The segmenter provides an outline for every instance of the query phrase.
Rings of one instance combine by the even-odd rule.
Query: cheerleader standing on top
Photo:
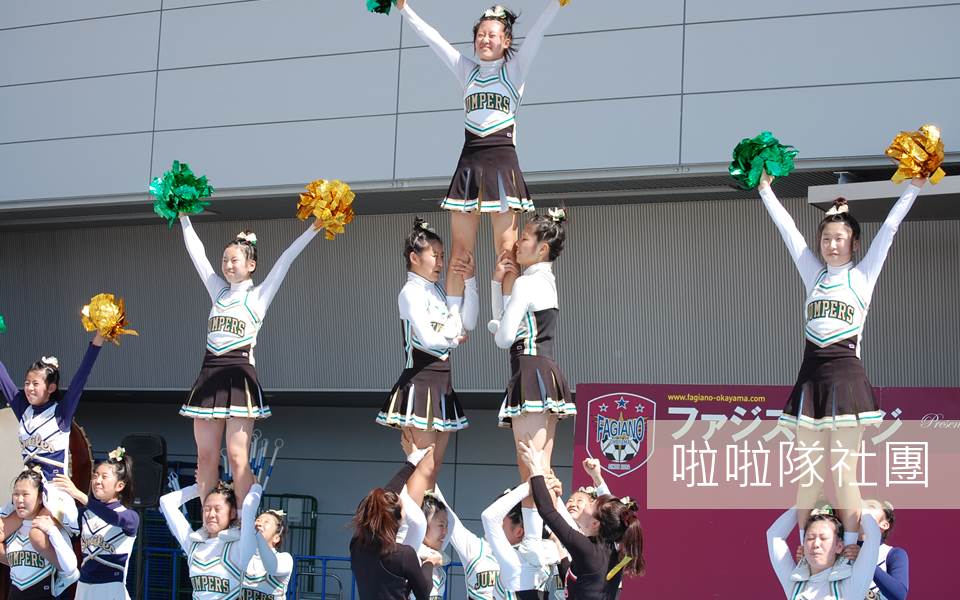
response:
[[[563,209],[551,209],[548,216],[536,215],[524,226],[516,251],[516,262],[506,253],[501,254],[491,286],[494,319],[489,325],[498,347],[510,350],[511,375],[499,413],[499,426],[512,428],[516,442],[527,440],[543,452],[544,470],[549,472],[557,419],[577,414],[568,383],[555,361],[554,342],[559,312],[558,298],[553,264],[562,251],[566,236],[563,224],[567,217]],[[522,482],[530,477],[524,464],[518,461]],[[518,272],[518,267],[523,269],[522,275],[511,284],[507,274]],[[533,499],[526,498],[523,505],[533,509]]]
[[[11,501],[18,518],[17,529],[0,531],[0,561],[10,567],[9,573],[11,585],[7,598],[11,600],[52,600],[78,579],[77,562],[68,534],[51,516],[42,514],[42,490],[44,479],[40,471],[29,467],[19,474],[14,483]],[[32,544],[35,530],[47,540],[42,548]]]
[[[226,598],[235,598],[240,594],[245,571],[256,549],[255,519],[262,491],[260,484],[253,484],[243,503],[239,525],[236,497],[229,485],[221,483],[209,492],[202,504],[203,526],[194,532],[180,509],[182,505],[199,496],[199,488],[197,484],[165,494],[160,500],[160,509],[173,536],[186,554],[194,600],[222,600]]]
[[[864,425],[879,425],[883,416],[859,356],[864,326],[876,283],[898,227],[912,206],[926,179],[914,179],[894,205],[862,260],[855,265],[854,258],[860,247],[860,225],[850,213],[845,200],[840,198],[822,220],[818,230],[819,257],[810,250],[790,215],[779,202],[771,187],[774,178],[764,173],[758,188],[764,205],[778,229],[801,276],[807,297],[805,302],[804,355],[797,380],[780,418],[781,424],[796,428],[798,446],[849,450],[843,457],[842,481],[836,482],[839,513],[846,532],[845,545],[856,544],[861,502],[859,487],[856,481],[857,454]],[[817,465],[820,485],[798,486],[796,521],[802,525],[806,522],[828,476],[826,460]],[[800,538],[804,540],[804,531],[801,527]]]
[[[276,551],[280,548],[286,532],[285,514],[279,510],[270,509],[265,511],[258,516],[255,523],[257,548],[244,573],[240,598],[255,600],[282,600],[286,598],[287,588],[294,566],[293,558],[289,553]]]
[[[225,435],[227,452],[238,501],[241,505],[254,480],[249,463],[249,449],[254,420],[270,417],[271,411],[265,402],[255,366],[254,353],[258,333],[267,311],[292,263],[319,231],[313,224],[286,249],[261,284],[254,285],[252,276],[257,267],[257,239],[254,233],[245,230],[225,246],[221,263],[222,278],[216,274],[187,215],[181,215],[180,220],[187,251],[213,303],[208,319],[206,348],[200,373],[180,414],[194,419],[194,431],[197,447],[197,479],[200,497],[204,498],[218,481],[221,441]]]
[[[19,438],[24,465],[39,465],[43,481],[42,490],[44,498],[40,514],[53,517],[68,527],[76,527],[78,512],[74,501],[58,488],[49,485],[59,473],[69,476],[70,455],[69,442],[71,427],[84,387],[104,342],[101,334],[96,332],[65,394],[59,391],[60,375],[57,357],[43,357],[29,367],[25,377],[23,390],[19,392],[4,365],[0,361],[0,389],[19,421]],[[19,511],[14,511],[9,505],[2,510],[5,531],[12,532],[20,529]],[[29,534],[34,548],[49,550],[48,537],[42,530],[34,529]]]
[[[80,491],[69,478],[61,474],[56,477],[54,484],[80,503],[80,529],[83,558],[80,568],[80,577],[75,596],[75,600],[129,600],[126,584],[129,561],[139,528],[139,514],[128,507],[134,499],[132,461],[121,446],[109,453],[108,459],[98,464],[94,471],[91,482],[92,496]]]
[[[475,59],[465,57],[417,15],[406,0],[397,0],[397,7],[419,36],[433,49],[462,85],[465,109],[465,141],[456,171],[441,207],[450,211],[453,236],[452,254],[455,259],[474,252],[481,212],[491,214],[495,254],[512,254],[518,235],[518,213],[534,211],[516,153],[516,117],[524,92],[526,79],[547,28],[567,0],[548,0],[545,10],[528,32],[521,47],[517,50],[513,45],[513,28],[518,16],[499,5],[485,11],[473,28]],[[455,272],[447,275],[447,293],[455,299],[464,295],[464,278]]]
[[[478,310],[478,297],[472,254],[462,258],[450,268],[467,282],[462,312],[454,312],[439,282],[444,264],[444,250],[442,241],[423,219],[417,218],[406,240],[403,254],[407,269],[407,280],[398,297],[398,301],[405,356],[405,368],[392,389],[377,418],[379,424],[402,429],[418,448],[434,445],[434,450],[410,481],[411,496],[421,500],[424,492],[434,487],[449,439],[449,433],[468,427],[468,421],[452,386],[450,351],[466,340],[463,330],[475,329]]]

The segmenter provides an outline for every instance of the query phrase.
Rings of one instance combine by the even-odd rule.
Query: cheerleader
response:
[[[465,141],[456,171],[441,207],[452,212],[453,254],[455,258],[474,253],[481,212],[491,212],[495,253],[512,255],[518,234],[518,213],[534,211],[516,153],[515,119],[524,91],[526,79],[547,28],[567,0],[548,0],[545,10],[528,32],[521,47],[517,50],[513,44],[513,28],[518,16],[499,5],[486,10],[473,27],[475,60],[464,56],[418,16],[406,0],[398,0],[396,5],[413,29],[436,53],[457,78],[463,89],[465,124]],[[447,290],[451,297],[463,296],[464,279],[455,273],[448,274]],[[508,285],[515,276],[508,275]]]
[[[276,551],[281,546],[286,530],[285,513],[280,510],[271,509],[265,511],[258,516],[255,523],[257,548],[244,573],[242,588],[239,598],[246,600],[283,600],[286,596],[287,588],[294,566],[293,558],[289,553]]]
[[[236,498],[230,486],[220,483],[203,500],[203,526],[194,532],[179,507],[200,495],[199,486],[195,484],[162,496],[160,500],[160,509],[173,536],[186,554],[194,600],[219,600],[237,597],[240,592],[245,571],[256,549],[255,517],[262,491],[260,484],[254,484],[244,500],[238,526]]]
[[[137,512],[128,508],[134,499],[132,461],[121,446],[109,453],[108,459],[98,464],[91,480],[92,497],[80,491],[69,478],[61,474],[56,476],[54,484],[81,504],[80,517],[81,546],[83,557],[80,567],[80,576],[75,595],[75,600],[129,600],[126,584],[129,561],[139,528],[139,516]]]
[[[529,483],[539,513],[570,555],[571,559],[566,588],[567,598],[573,600],[615,598],[622,575],[636,576],[644,573],[643,537],[635,503],[628,498],[602,496],[578,514],[576,527],[571,526],[559,510],[544,477],[542,450],[521,440],[520,455],[531,475]]]
[[[844,528],[840,520],[828,513],[819,513],[810,517],[804,526],[805,536],[803,540],[804,560],[797,564],[792,560],[786,540],[796,523],[797,509],[789,509],[767,530],[767,540],[770,562],[788,600],[862,600],[867,592],[876,566],[881,537],[879,528],[872,515],[863,511],[860,525],[864,532],[864,543],[856,560],[853,564],[841,559],[844,546]]]
[[[491,287],[494,319],[489,326],[499,347],[510,350],[511,375],[499,413],[499,422],[502,427],[512,427],[515,441],[529,439],[543,452],[545,470],[549,470],[557,419],[576,414],[576,408],[567,381],[554,360],[554,342],[559,311],[556,283],[552,263],[560,256],[565,240],[564,222],[567,214],[561,209],[550,209],[549,216],[535,215],[524,227],[517,246],[516,263],[506,254],[501,254]],[[511,285],[505,275],[518,272],[518,266],[523,268],[523,274]],[[530,475],[519,461],[521,480],[526,481]],[[534,500],[527,498],[524,505],[532,509]]]
[[[895,514],[893,506],[889,503],[871,499],[864,501],[861,509],[863,514],[870,514],[879,526],[881,543],[878,553],[878,562],[865,600],[906,600],[909,589],[909,559],[905,549],[888,545],[887,540],[895,522]],[[843,551],[844,557],[851,561],[857,561],[863,540],[861,535],[861,541],[857,544],[846,546]],[[798,562],[803,556],[803,545],[798,548],[797,558]]]
[[[542,600],[546,598],[546,586],[551,573],[551,566],[561,560],[557,548],[552,542],[542,540],[543,520],[535,509],[522,508],[521,503],[529,494],[530,486],[524,483],[505,493],[480,514],[486,538],[490,544],[491,551],[500,567],[498,593],[503,597],[521,600]]]
[[[11,600],[52,600],[78,579],[77,562],[68,534],[51,516],[41,514],[44,478],[40,470],[35,467],[26,469],[15,478],[12,496],[12,503],[18,517],[18,529],[2,531],[0,547],[0,561],[9,566],[11,586],[7,598]],[[49,541],[43,549],[33,545],[34,530]]]
[[[253,352],[259,331],[268,309],[292,263],[319,231],[315,225],[308,227],[278,259],[260,286],[253,285],[252,276],[257,266],[257,237],[250,231],[242,232],[224,248],[221,265],[222,278],[216,274],[205,253],[204,246],[194,230],[188,216],[181,214],[180,221],[187,251],[213,303],[208,319],[206,349],[200,373],[180,414],[194,419],[194,431],[198,454],[197,476],[200,498],[204,498],[218,480],[221,440],[226,436],[227,453],[238,502],[242,505],[245,495],[254,481],[248,455],[254,420],[270,417],[271,412],[264,400],[255,365]]]
[[[467,339],[463,330],[473,330],[477,321],[478,296],[472,255],[457,261],[452,270],[462,275],[467,283],[462,312],[454,309],[438,282],[443,269],[444,253],[442,239],[421,219],[417,218],[406,240],[403,254],[407,269],[407,280],[398,297],[398,302],[405,353],[405,368],[378,415],[377,424],[403,429],[417,447],[434,446],[434,450],[414,475],[409,484],[414,496],[420,496],[435,485],[451,432],[467,428],[468,422],[452,386],[449,352]]]
[[[371,490],[359,505],[353,519],[354,532],[350,544],[351,569],[356,580],[360,600],[404,600],[410,591],[416,600],[429,600],[431,584],[427,574],[434,566],[430,564],[421,566],[417,551],[423,541],[427,526],[426,520],[418,503],[411,500],[403,491],[405,484],[419,467],[422,460],[433,451],[432,447],[420,449],[411,445],[405,435],[404,443],[407,460],[386,486]],[[401,524],[407,522],[406,534],[401,536]]]
[[[43,478],[43,504],[39,514],[53,517],[63,525],[75,530],[78,514],[74,501],[58,488],[49,485],[59,473],[69,475],[70,456],[69,443],[71,427],[84,387],[104,342],[104,338],[96,332],[65,394],[61,394],[59,387],[60,378],[59,363],[57,357],[43,357],[29,367],[25,377],[23,391],[18,391],[4,365],[0,361],[0,386],[4,397],[19,421],[19,438],[24,465],[38,465]],[[20,517],[8,504],[0,513],[3,517],[3,526],[6,531],[21,530]],[[49,551],[48,536],[35,527],[29,533],[33,547]]]
[[[845,545],[856,543],[861,501],[859,487],[856,482],[857,452],[864,425],[879,425],[883,416],[860,358],[863,329],[876,283],[898,227],[906,216],[926,180],[914,179],[891,210],[863,259],[854,266],[854,258],[860,247],[860,226],[850,213],[844,199],[838,198],[821,222],[818,231],[819,257],[809,248],[790,215],[779,202],[771,187],[774,178],[764,172],[758,189],[764,205],[778,229],[801,276],[806,292],[804,319],[805,350],[797,380],[780,418],[781,424],[796,428],[798,447],[847,450],[841,459],[843,472],[837,468],[837,499],[846,534]],[[819,473],[814,484],[797,486],[797,523],[805,523],[822,489],[822,482],[826,479],[827,460],[815,465]]]

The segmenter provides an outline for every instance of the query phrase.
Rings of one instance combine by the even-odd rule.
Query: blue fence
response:
[[[295,566],[288,589],[287,600],[303,600],[307,598],[314,600],[356,600],[357,594],[356,581],[350,568],[350,559],[345,557],[322,555],[298,555],[293,557]],[[175,600],[180,598],[181,569],[185,567],[184,553],[178,548],[146,547],[143,574],[146,593],[149,600],[159,600],[163,597]],[[168,578],[169,584],[165,596],[158,596],[155,577],[151,586],[151,566],[158,563],[157,559],[161,559],[161,563],[170,565]],[[340,574],[350,572],[349,595],[346,595]],[[450,582],[450,570],[463,566],[458,562],[451,562],[443,566]],[[448,585],[443,600],[449,600],[452,586]],[[331,565],[341,566],[341,569],[331,569]],[[315,578],[319,578],[319,582],[310,581]]]

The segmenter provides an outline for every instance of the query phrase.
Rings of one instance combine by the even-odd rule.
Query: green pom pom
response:
[[[3,315],[0,315],[0,333],[5,333],[7,330],[7,328]]]
[[[367,10],[374,13],[385,14],[390,14],[391,6],[396,4],[396,0],[366,0]]]
[[[214,190],[209,184],[205,176],[195,177],[188,164],[174,160],[172,168],[161,177],[154,178],[149,187],[149,191],[156,198],[153,205],[154,212],[167,221],[171,228],[176,221],[180,213],[193,214],[201,213],[210,203],[201,199],[210,197]]]
[[[757,187],[764,169],[770,176],[781,177],[788,175],[795,168],[794,157],[799,153],[794,147],[781,144],[769,131],[762,131],[757,137],[742,140],[733,151],[733,160],[728,169],[729,173],[740,185],[744,189],[752,189]]]

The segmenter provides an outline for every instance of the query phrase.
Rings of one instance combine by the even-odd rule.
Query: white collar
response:
[[[529,266],[524,269],[523,275],[532,275],[538,273],[545,273],[552,274],[552,261],[542,261]]]
[[[806,560],[802,559],[800,563],[795,567],[790,577],[792,581],[837,581],[849,578],[852,574],[852,565],[848,562],[838,557],[833,566],[820,572],[815,575],[811,575],[809,565]]]
[[[252,279],[249,278],[245,280],[237,283],[230,284],[230,291],[245,291],[253,288],[254,284]]]
[[[433,282],[417,274],[412,271],[407,271],[407,281],[414,283],[422,287],[427,288],[431,288],[439,284],[434,282]]]
[[[492,61],[476,60],[481,69],[485,69],[500,68],[503,64],[506,61],[503,58]]]
[[[224,542],[229,542],[237,540],[240,538],[240,531],[238,526],[231,526],[217,534],[216,538]],[[188,537],[195,542],[205,542],[212,539],[204,527],[201,528],[191,533]]]
[[[834,266],[827,265],[827,272],[832,275],[841,274],[845,273],[851,269],[854,262],[850,261],[842,265],[834,267]]]

